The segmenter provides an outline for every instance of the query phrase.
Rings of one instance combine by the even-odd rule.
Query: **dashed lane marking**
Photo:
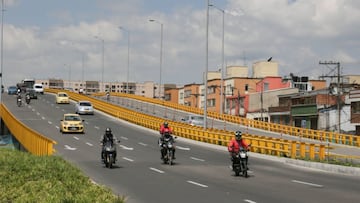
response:
[[[202,187],[207,188],[208,186],[203,184],[192,181],[187,181],[188,183]]]

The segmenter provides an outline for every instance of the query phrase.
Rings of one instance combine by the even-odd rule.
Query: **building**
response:
[[[356,88],[356,89],[350,91],[349,94],[349,100],[351,104],[351,108],[350,123],[354,125],[355,127],[355,133],[356,135],[360,135],[360,88]]]

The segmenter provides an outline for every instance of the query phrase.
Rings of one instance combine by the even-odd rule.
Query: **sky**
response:
[[[318,62],[332,61],[341,63],[341,75],[359,74],[360,32],[360,1],[354,0],[209,0],[209,15],[207,28],[207,10],[208,0],[64,0],[3,0],[2,19],[2,83],[6,86],[15,84],[25,78],[77,80],[91,80],[109,82],[143,82],[150,81],[166,83],[182,85],[193,83],[202,84],[205,70],[216,71],[222,66],[222,52],[227,66],[248,66],[250,78],[253,63],[266,60],[270,57],[279,64],[279,76],[285,77],[291,75],[306,76],[317,80],[320,76],[336,74],[335,65],[322,65]],[[222,34],[224,30],[224,53],[222,50]],[[161,38],[161,24],[164,29]],[[224,26],[221,22],[224,15]],[[205,33],[208,27],[208,38]]]

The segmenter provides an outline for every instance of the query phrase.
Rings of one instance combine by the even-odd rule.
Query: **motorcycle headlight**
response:
[[[168,148],[172,148],[172,144],[170,142],[168,145]]]
[[[246,153],[245,152],[241,152],[240,155],[241,158],[246,158]]]

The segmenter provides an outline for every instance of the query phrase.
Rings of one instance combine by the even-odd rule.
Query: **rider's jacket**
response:
[[[108,141],[111,141],[113,144],[116,139],[113,135],[113,134],[108,135],[104,134],[101,139],[101,143],[104,144]]]
[[[249,145],[243,140],[245,139],[237,140],[234,138],[229,142],[228,147],[228,151],[234,153],[240,152],[239,151],[241,146],[242,147],[246,149],[248,149]]]
[[[172,133],[172,129],[169,127],[166,128],[163,123],[160,127],[160,130],[159,131],[162,136],[165,132],[165,130],[168,130],[170,134]]]

